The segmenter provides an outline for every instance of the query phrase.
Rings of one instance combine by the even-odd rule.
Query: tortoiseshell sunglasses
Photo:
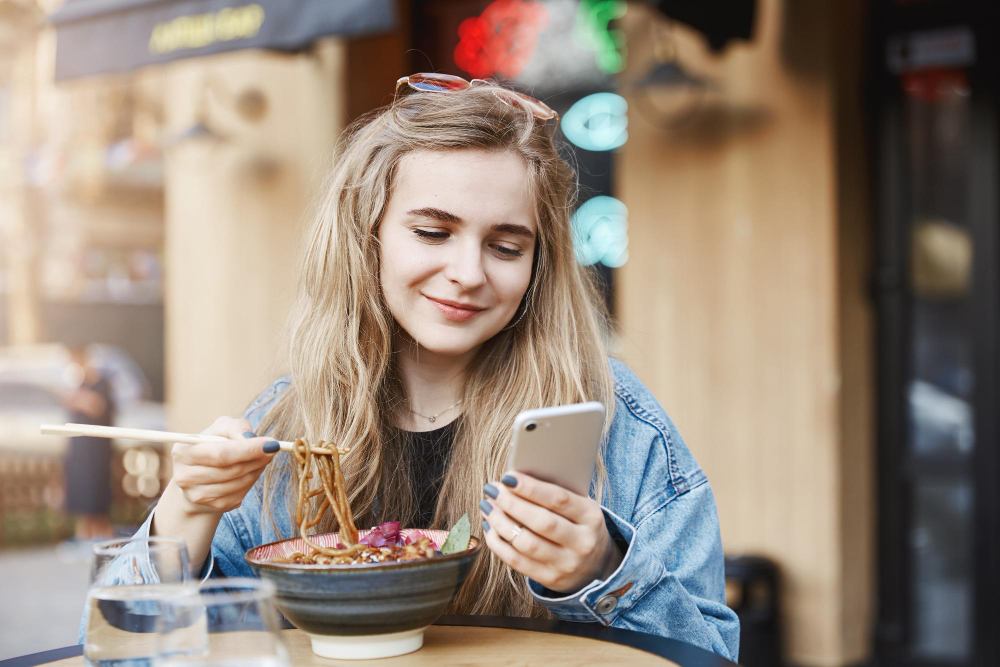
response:
[[[408,85],[411,89],[421,92],[453,92],[462,91],[478,85],[496,85],[492,82],[482,79],[473,79],[471,82],[461,77],[446,74],[428,73],[417,73],[402,77],[397,80],[395,92],[397,97],[404,85]],[[507,104],[520,106],[530,111],[535,118],[544,121],[556,120],[548,126],[550,136],[554,135],[555,129],[559,121],[559,115],[546,104],[534,98],[520,92],[504,88],[500,88],[493,91],[496,97]]]

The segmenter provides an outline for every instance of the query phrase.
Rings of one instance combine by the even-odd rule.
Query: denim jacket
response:
[[[615,412],[603,453],[610,487],[602,500],[608,530],[625,555],[619,568],[606,580],[594,580],[573,595],[559,596],[527,578],[530,593],[558,619],[577,622],[592,622],[682,640],[735,661],[738,653],[739,622],[734,612],[726,606],[723,555],[714,495],[705,475],[660,404],[622,361],[610,360],[614,376]],[[268,520],[262,521],[262,477],[237,509],[225,513],[220,522],[200,576],[255,576],[242,557],[253,546],[281,539]],[[288,376],[278,379],[252,402],[244,415],[255,431],[263,416],[290,383]],[[284,538],[297,534],[284,503],[276,503],[271,510]],[[149,536],[152,512],[135,536]],[[289,482],[287,475],[276,477],[276,491]]]

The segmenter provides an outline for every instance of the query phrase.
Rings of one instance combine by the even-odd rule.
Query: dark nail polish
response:
[[[490,530],[490,526],[488,522],[484,520],[483,522],[482,520],[482,525],[484,534]]]
[[[248,439],[255,438],[257,437],[255,433],[251,431],[248,430],[243,433],[243,437]]]
[[[487,500],[482,500],[479,505],[480,508],[484,514],[488,515],[492,511],[493,507]]]
[[[280,446],[278,441],[271,441],[263,445],[263,451],[266,453],[273,453],[279,451]]]
[[[494,499],[498,496],[498,489],[491,484],[486,484],[483,488],[484,494]]]
[[[517,486],[517,479],[513,476],[508,474],[503,476],[501,480],[503,484],[507,486],[512,488]]]

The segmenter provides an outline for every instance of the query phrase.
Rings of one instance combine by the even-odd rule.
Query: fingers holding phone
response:
[[[610,537],[599,504],[591,498],[574,493],[560,486],[542,481],[523,473],[506,474],[502,482],[487,484],[483,490],[487,497],[480,506],[484,519],[484,529],[487,545],[509,566],[554,591],[572,594],[595,579],[608,577],[620,564],[623,556]]]
[[[508,467],[511,471],[499,482],[491,482],[484,487],[485,498],[480,506],[487,545],[509,566],[555,591],[571,592],[615,570],[623,557],[609,535],[599,504],[588,495],[595,468],[606,411],[601,403],[591,402],[523,411],[515,419]]]

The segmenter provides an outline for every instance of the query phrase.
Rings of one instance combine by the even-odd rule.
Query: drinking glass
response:
[[[191,583],[186,543],[182,539],[165,537],[106,540],[95,544],[85,619],[84,657],[86,664],[104,667],[147,667],[155,656],[157,648],[157,619],[163,601],[179,596],[190,595],[197,590]]]
[[[159,646],[156,667],[285,667],[290,664],[286,646],[281,638],[279,618],[273,603],[274,587],[270,582],[251,578],[229,578],[208,581],[202,584],[194,595],[180,596],[164,601],[158,623]]]

